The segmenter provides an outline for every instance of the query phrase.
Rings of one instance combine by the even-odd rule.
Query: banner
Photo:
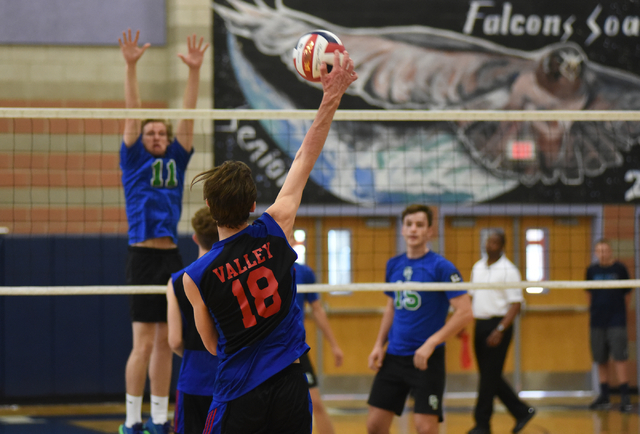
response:
[[[117,46],[123,31],[129,28],[140,31],[142,43],[150,42],[154,47],[166,45],[166,4],[165,0],[49,0],[1,0],[0,5],[0,45],[26,45]]]
[[[294,69],[290,52],[301,35],[322,28],[338,35],[355,61],[359,79],[343,98],[341,109],[448,110],[640,110],[640,3],[627,1],[458,1],[375,1],[331,0],[325,1],[214,1],[215,108],[296,109],[317,109],[322,96],[321,86],[302,80]],[[335,122],[302,201],[308,204],[345,203],[369,206],[415,202],[442,203],[631,203],[640,200],[640,122],[450,122]],[[245,161],[253,168],[263,204],[273,201],[310,122],[284,119],[280,121],[216,123],[216,164],[230,158]]]

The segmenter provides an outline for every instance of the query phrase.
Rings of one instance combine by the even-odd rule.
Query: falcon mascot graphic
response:
[[[320,28],[338,34],[354,61],[360,79],[348,90],[350,97],[360,99],[367,108],[428,110],[640,110],[640,76],[590,62],[579,45],[570,42],[553,44],[534,51],[510,49],[484,40],[450,31],[420,26],[369,28],[342,27],[286,7],[281,0],[270,6],[261,1],[228,0],[228,5],[212,4],[215,10],[224,21],[228,32],[228,45],[233,69],[251,108],[303,108],[287,90],[265,80],[261,73],[242,52],[241,44],[252,43],[260,53],[286,65],[293,81],[297,76],[291,58],[291,49],[302,34]],[[326,145],[323,160],[312,176],[315,181],[345,200],[361,204],[405,202],[415,200],[445,202],[478,202],[488,200],[523,184],[532,185],[537,183],[575,185],[622,164],[624,153],[637,143],[640,135],[640,123],[616,121],[562,121],[486,122],[452,121],[443,126],[427,122],[336,122]],[[508,158],[510,145],[523,142],[531,145],[532,157],[523,161]],[[278,145],[290,155],[295,154],[299,142],[290,140]],[[304,131],[304,121],[286,121],[289,131]]]

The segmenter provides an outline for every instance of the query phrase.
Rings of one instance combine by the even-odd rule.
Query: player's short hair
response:
[[[198,210],[191,219],[191,223],[195,233],[199,245],[206,250],[210,250],[215,242],[219,241],[219,238],[217,226],[211,215],[208,207],[203,207]]]
[[[433,212],[430,207],[426,205],[418,204],[413,204],[406,207],[402,213],[401,217],[401,221],[404,222],[404,220],[407,215],[414,214],[420,212],[424,212],[427,216],[428,222],[428,226],[431,227],[433,220]]]
[[[257,189],[252,177],[250,168],[244,163],[237,161],[225,161],[223,164],[208,171],[198,174],[193,180],[190,186],[204,180],[203,193],[204,198],[208,203],[210,213],[217,225],[232,228],[238,228],[247,222],[253,205],[257,198]]]
[[[501,248],[504,248],[506,243],[506,236],[504,230],[500,229],[493,229],[490,231],[490,235],[494,235],[498,237],[500,241],[501,245]]]
[[[141,133],[144,132],[144,129],[147,124],[152,123],[161,123],[165,126],[167,135],[168,142],[172,142],[173,138],[173,127],[171,122],[167,120],[159,119],[146,119],[142,121],[141,126]]]
[[[595,246],[599,244],[604,244],[609,246],[610,248],[611,246],[611,244],[609,240],[605,238],[599,238],[594,245]]]

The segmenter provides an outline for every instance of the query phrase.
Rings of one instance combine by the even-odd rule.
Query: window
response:
[[[351,234],[349,230],[328,230],[328,284],[347,284],[351,283]]]
[[[525,263],[526,271],[525,278],[529,281],[542,281],[548,279],[548,271],[547,242],[548,234],[546,229],[538,228],[531,228],[526,230],[525,235]],[[526,289],[527,293],[535,294],[548,293],[548,288],[538,287],[530,287]]]
[[[300,264],[306,264],[306,231],[301,229],[295,229],[293,235],[293,241],[291,245],[293,249],[297,254],[298,258],[296,262]]]

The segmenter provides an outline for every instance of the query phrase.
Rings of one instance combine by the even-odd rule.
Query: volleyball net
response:
[[[640,153],[637,146],[640,133],[640,111],[441,111],[339,110],[322,154],[313,171],[298,214],[295,246],[298,255],[319,273],[319,283],[342,284],[384,281],[385,260],[403,250],[399,217],[405,206],[418,202],[433,207],[435,231],[431,246],[459,265],[463,274],[482,256],[487,232],[499,228],[507,235],[508,253],[522,269],[526,280],[582,280],[596,239],[609,238],[616,256],[633,270],[638,256],[635,204],[640,196]],[[59,236],[126,235],[127,226],[119,163],[123,118],[194,119],[194,153],[186,177],[180,233],[186,237],[191,233],[190,218],[203,204],[201,186],[188,187],[194,176],[228,159],[242,160],[252,168],[258,189],[258,214],[273,202],[314,115],[316,110],[200,110],[0,108],[0,149],[2,165],[0,225],[11,236]]]
[[[548,386],[590,390],[584,381],[591,367],[588,345],[588,311],[583,289],[640,288],[640,281],[585,281],[585,270],[592,261],[595,241],[608,238],[615,257],[626,265],[631,277],[638,276],[640,257],[637,201],[640,196],[640,112],[560,111],[498,112],[486,111],[338,111],[322,154],[305,189],[292,244],[300,260],[315,270],[317,285],[300,285],[300,292],[320,292],[334,330],[345,353],[345,367],[333,368],[329,349],[318,340],[310,343],[322,376],[367,375],[366,358],[379,327],[379,316],[387,301],[382,292],[479,288],[486,285],[468,282],[473,264],[483,257],[485,241],[492,230],[501,229],[506,237],[505,253],[520,269],[523,281],[504,284],[525,289],[526,314],[518,324],[517,359],[506,368],[523,374],[523,390],[539,390],[536,374],[549,378],[549,371],[566,378],[579,372],[578,386],[566,386],[560,381]],[[125,118],[194,119],[194,153],[186,174],[179,244],[185,265],[195,259],[197,252],[191,238],[191,216],[204,205],[201,186],[187,187],[196,175],[228,159],[244,161],[251,167],[259,192],[256,217],[273,202],[316,110],[282,111],[235,110],[11,109],[0,109],[0,228],[1,263],[3,304],[8,320],[22,321],[32,317],[34,302],[45,329],[51,318],[68,318],[68,306],[89,306],[87,321],[115,328],[114,311],[123,309],[126,322],[126,303],[116,304],[117,294],[164,292],[164,286],[123,286],[128,227],[118,158]],[[446,284],[384,284],[386,261],[405,250],[400,216],[407,204],[427,204],[434,210],[431,248],[456,264],[465,282]],[[465,374],[457,359],[460,345],[455,339],[447,343],[447,371]],[[8,355],[25,351],[18,341]],[[472,390],[474,385],[466,381],[460,390]],[[106,297],[55,297],[94,294]],[[72,334],[88,326],[84,323],[76,325]],[[630,331],[636,320],[629,312]]]

